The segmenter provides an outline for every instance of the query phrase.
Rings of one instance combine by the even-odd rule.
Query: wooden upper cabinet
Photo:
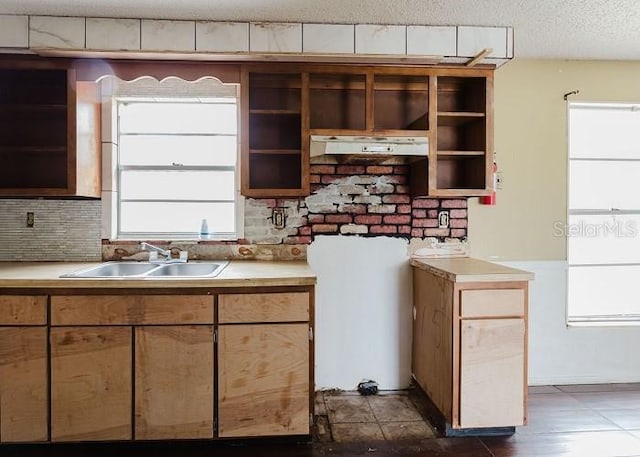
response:
[[[280,64],[267,67],[246,66],[242,78],[242,191],[244,195],[258,197],[303,196],[309,193],[309,155],[311,135],[326,136],[391,136],[424,137],[429,138],[429,158],[410,158],[412,196],[462,197],[488,195],[493,189],[493,68],[465,68],[365,66],[305,64]]]
[[[0,196],[68,196],[99,197],[101,189],[100,172],[100,93],[98,83],[76,81],[76,72],[63,62],[30,59],[0,60],[0,161],[3,165],[0,169]]]
[[[436,145],[435,156],[431,158],[431,166],[434,170],[435,179],[430,182],[430,195],[453,196],[463,196],[486,195],[493,190],[492,168],[493,164],[493,107],[492,90],[493,84],[492,73],[486,71],[481,73],[441,75],[437,76],[437,128],[434,136]]]
[[[382,68],[368,67],[337,67],[325,66],[310,68],[309,99],[310,133],[318,135],[373,135],[424,136],[428,135],[429,125],[429,77],[425,69]]]
[[[242,150],[241,171],[242,195],[254,197],[279,196],[303,196],[309,193],[309,175],[308,130],[305,105],[307,93],[305,89],[308,79],[302,72],[287,68],[282,72],[274,72],[273,68],[248,67],[243,70],[241,82],[241,146]]]

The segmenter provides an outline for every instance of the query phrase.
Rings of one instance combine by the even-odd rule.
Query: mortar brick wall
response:
[[[374,236],[389,236],[407,238],[437,237],[442,238],[463,238],[467,236],[467,200],[463,198],[412,198],[409,194],[409,167],[404,165],[345,165],[317,164],[310,167],[311,196],[299,199],[248,199],[245,208],[245,237],[249,243],[264,244],[274,243],[293,244],[310,244],[316,235]],[[275,229],[269,217],[275,207],[284,208],[286,225],[284,229]],[[438,214],[442,209],[449,212],[449,228],[439,228]]]

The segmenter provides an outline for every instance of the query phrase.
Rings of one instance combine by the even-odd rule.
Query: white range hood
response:
[[[407,156],[420,157],[427,157],[429,149],[428,137],[393,137],[371,136],[353,136],[341,135],[335,136],[315,135],[311,135],[310,156],[315,157],[325,155],[372,157]]]

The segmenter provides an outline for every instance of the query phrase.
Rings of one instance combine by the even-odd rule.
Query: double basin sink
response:
[[[157,264],[146,262],[110,262],[102,263],[93,267],[62,275],[61,277],[72,278],[110,278],[139,279],[148,278],[152,279],[167,278],[209,278],[217,276],[227,265],[229,261],[214,261],[212,262],[172,263]]]

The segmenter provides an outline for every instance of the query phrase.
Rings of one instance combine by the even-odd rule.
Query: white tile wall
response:
[[[355,26],[350,24],[303,24],[303,52],[316,53],[355,53]]]
[[[358,24],[355,27],[355,52],[359,54],[391,54],[402,55],[406,54],[406,26],[394,25],[380,25]]]
[[[141,47],[144,50],[161,51],[195,51],[195,21],[153,20],[142,20],[141,25]]]
[[[448,62],[463,62],[487,48],[494,49],[489,56],[493,62],[502,63],[514,57],[514,32],[512,27],[446,26],[347,24],[245,22],[191,21],[35,16],[0,15],[0,47],[26,48],[30,47],[82,48],[83,39],[82,20],[86,23],[84,41],[86,49],[107,50],[143,50],[186,52],[221,52],[361,54],[379,54],[393,56],[444,56]],[[30,35],[29,20],[33,21]]]
[[[302,52],[302,24],[298,23],[251,23],[249,28],[250,34],[250,52]]]
[[[407,55],[414,55],[437,56],[456,56],[456,49],[457,31],[455,26],[407,26]]]
[[[222,52],[249,52],[249,23],[227,22],[198,21],[196,24],[196,51]]]
[[[494,51],[488,55],[488,57],[503,58],[507,58],[507,28],[503,27],[486,27],[458,26],[458,56],[467,57],[473,57],[482,51],[486,48],[490,48]]]
[[[140,19],[118,19],[86,18],[86,46],[88,49],[109,50],[140,50]]]
[[[85,18],[80,17],[31,16],[29,23],[29,47],[47,47],[58,48],[81,49],[85,47]]]
[[[0,261],[97,261],[101,259],[101,202],[97,200],[65,200],[9,199],[0,201]],[[35,224],[33,228],[26,228],[26,212],[34,212]]]
[[[28,28],[29,16],[10,15],[0,15],[0,47],[13,48],[11,47],[23,48],[28,47]]]

